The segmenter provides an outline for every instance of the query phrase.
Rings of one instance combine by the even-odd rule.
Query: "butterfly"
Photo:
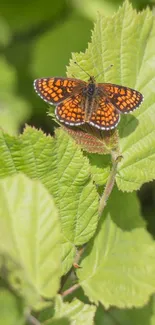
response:
[[[143,95],[137,90],[111,83],[96,83],[95,78],[91,76],[87,82],[79,79],[71,78],[54,77],[42,78],[34,80],[34,88],[38,95],[46,102],[56,106],[55,113],[57,119],[64,124],[71,126],[78,126],[87,123],[101,130],[110,130],[116,127],[120,120],[120,113],[129,113],[136,109],[143,102]]]

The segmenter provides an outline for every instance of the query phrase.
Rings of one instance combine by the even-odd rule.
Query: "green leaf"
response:
[[[100,12],[100,14],[108,16],[112,15],[119,7],[123,2],[123,0],[107,1],[109,0],[92,0],[76,1],[72,0],[73,6],[83,15],[87,17],[92,20],[95,20],[96,18],[97,13]],[[133,5],[135,9],[136,7],[138,11],[139,10],[145,9],[146,6],[148,6],[152,8],[154,2],[150,0],[140,0],[142,1],[136,0],[132,0],[131,2]]]
[[[24,314],[23,301],[17,297],[11,292],[4,288],[0,288],[0,324],[7,325],[13,325],[17,324],[20,325],[24,325],[25,323],[24,318]]]
[[[62,300],[60,296],[57,296],[55,304],[55,314],[53,320],[58,319],[62,317],[65,317],[69,319],[71,325],[77,324],[84,325],[93,325],[94,323],[93,321],[96,309],[96,307],[92,305],[88,305],[83,303],[77,299],[75,299],[70,303],[64,303]],[[52,319],[48,321],[50,322],[46,322],[47,325],[53,324]]]
[[[77,10],[79,10],[80,13],[85,16],[92,20],[95,20],[96,18],[96,14],[99,12],[103,14],[104,15],[111,15],[117,9],[121,2],[120,0],[118,1],[113,1],[101,0],[103,1],[98,0],[94,1],[95,0],[85,0],[81,2],[82,1],[76,1],[72,0],[73,4]]]
[[[155,178],[155,169],[154,165],[155,151],[155,127],[154,129],[155,121],[155,93],[153,83],[154,85],[154,62],[155,40],[155,23],[152,14],[149,10],[146,10],[139,15],[135,16],[134,27],[138,32],[134,44],[137,53],[136,60],[135,73],[137,76],[135,79],[135,87],[139,89],[144,95],[144,104],[134,114],[138,122],[138,127],[134,130],[136,123],[136,119],[127,119],[125,125],[120,129],[121,142],[120,142],[123,158],[118,167],[117,183],[120,189],[130,191],[138,189],[144,182],[148,182]],[[137,37],[139,41],[137,44]]]
[[[62,268],[63,266],[62,274],[66,273],[70,268],[73,263],[75,257],[76,251],[75,247],[72,242],[69,242],[67,238],[63,237],[62,244],[62,259],[63,263]]]
[[[126,231],[127,230],[131,230],[135,228],[146,227],[146,223],[142,217],[141,216],[141,207],[139,201],[135,192],[131,193],[124,193],[120,191],[115,187],[114,188],[109,198],[108,202],[108,206],[110,210],[110,214],[111,218],[116,225],[122,229]]]
[[[71,138],[71,137],[62,130],[57,130],[54,138],[48,136],[46,137],[43,133],[32,128],[28,127],[20,137],[16,138],[3,134],[0,139],[0,178],[8,174],[13,174],[22,171],[30,177],[40,179],[41,181],[52,195],[59,210],[61,221],[63,236],[64,236],[62,248],[63,264],[63,272],[65,273],[71,266],[73,262],[73,254],[75,254],[75,245],[81,245],[88,241],[93,235],[96,229],[98,218],[98,195],[94,184],[90,177],[90,168],[88,160],[82,153],[80,149]]]
[[[29,286],[31,295],[33,290],[38,296],[40,295],[51,298],[56,294],[59,287],[60,274],[61,270],[60,263],[61,255],[60,244],[61,238],[60,231],[60,227],[57,210],[55,206],[52,198],[42,184],[38,181],[29,179],[24,175],[20,174],[0,180],[0,253],[7,257],[7,253],[17,265],[18,270],[21,274],[20,278],[27,280],[27,291]]]
[[[155,301],[154,296],[149,302],[148,304],[141,308],[123,309],[113,308],[109,309],[111,310],[105,311],[101,305],[98,308],[95,317],[95,324],[98,325],[117,325],[115,324],[124,325],[149,325],[147,324],[154,325],[155,323]]]
[[[106,17],[99,15],[93,31],[91,43],[89,43],[88,48],[85,53],[73,54],[73,58],[68,69],[68,76],[73,75],[78,78],[88,80],[87,74],[81,70],[79,66],[75,65],[74,61],[77,61],[82,68],[89,74],[97,77],[97,82],[110,82],[137,89],[144,95],[144,102],[138,110],[128,115],[121,115],[121,121],[118,127],[120,136],[120,143],[121,153],[123,157],[119,164],[116,179],[118,187],[123,191],[131,191],[139,189],[142,184],[155,179],[155,166],[154,162],[155,156],[155,101],[154,78],[155,30],[154,18],[151,11],[147,9],[138,14],[126,0],[122,7],[111,17]],[[106,71],[105,69],[113,63],[114,67]],[[103,183],[105,178],[103,174]]]
[[[144,226],[139,215],[139,206],[136,202],[135,198],[132,199],[131,194],[121,194],[120,199],[118,193],[113,192],[113,197],[105,209],[104,216],[101,218],[97,233],[94,239],[90,241],[85,251],[82,262],[79,266],[83,267],[77,271],[82,288],[91,301],[96,303],[101,302],[106,309],[113,305],[121,308],[130,307],[139,307],[145,304],[148,300],[150,296],[155,290],[155,244],[152,238],[143,227]],[[128,219],[123,221],[123,216]]]
[[[111,163],[111,159],[110,155],[105,155],[107,156],[102,155],[92,154],[88,154],[89,162],[90,160],[91,171],[93,179],[97,185],[101,185],[106,184],[110,171]]]
[[[60,317],[62,318],[52,319],[44,324],[51,325],[63,325],[61,324],[66,325],[71,325],[72,324],[69,319],[65,317]]]

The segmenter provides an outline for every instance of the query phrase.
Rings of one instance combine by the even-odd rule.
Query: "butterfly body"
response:
[[[83,99],[82,103],[83,109],[85,113],[84,118],[84,122],[90,123],[89,122],[90,120],[93,112],[95,112],[97,107],[98,89],[97,85],[95,82],[93,77],[90,77],[90,79],[84,88],[83,87],[82,94]]]
[[[139,92],[130,88],[109,83],[96,83],[94,77],[92,77],[86,82],[80,79],[70,78],[50,77],[52,78],[46,78],[36,79],[34,82],[34,87],[38,95],[45,101],[56,106],[55,113],[57,119],[67,125],[76,126],[87,123],[101,130],[109,130],[115,128],[119,122],[120,118],[120,113],[129,113],[138,107],[143,100],[143,95]]]

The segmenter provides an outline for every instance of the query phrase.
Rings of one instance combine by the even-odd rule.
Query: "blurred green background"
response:
[[[85,51],[87,44],[90,40],[94,22],[98,11],[106,15],[112,15],[119,7],[123,2],[123,0],[47,0],[20,1],[16,0],[14,2],[7,0],[2,0],[1,4],[0,19],[0,102],[0,127],[10,134],[15,135],[22,131],[23,127],[27,123],[43,130],[47,133],[52,133],[54,124],[50,118],[46,115],[47,105],[35,93],[33,87],[33,81],[35,78],[52,76],[66,76],[66,67],[73,52]],[[155,185],[152,181],[152,183],[144,185],[138,193],[142,204],[142,212],[148,222],[148,229],[155,237]],[[130,1],[135,9],[141,10],[149,6],[151,10],[154,10],[155,0],[134,0]]]

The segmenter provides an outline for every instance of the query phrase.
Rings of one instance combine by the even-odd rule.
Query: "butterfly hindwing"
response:
[[[98,101],[96,103],[96,108],[94,112],[93,112],[89,121],[89,125],[90,124],[100,129],[105,130],[109,130],[115,128],[119,122],[120,118],[120,114],[117,111],[112,103],[105,97],[99,97]]]
[[[65,124],[72,125],[81,125],[85,123],[84,118],[83,102],[83,98],[80,93],[65,100],[57,106],[55,111],[56,117],[61,121],[59,122],[64,122]]]

